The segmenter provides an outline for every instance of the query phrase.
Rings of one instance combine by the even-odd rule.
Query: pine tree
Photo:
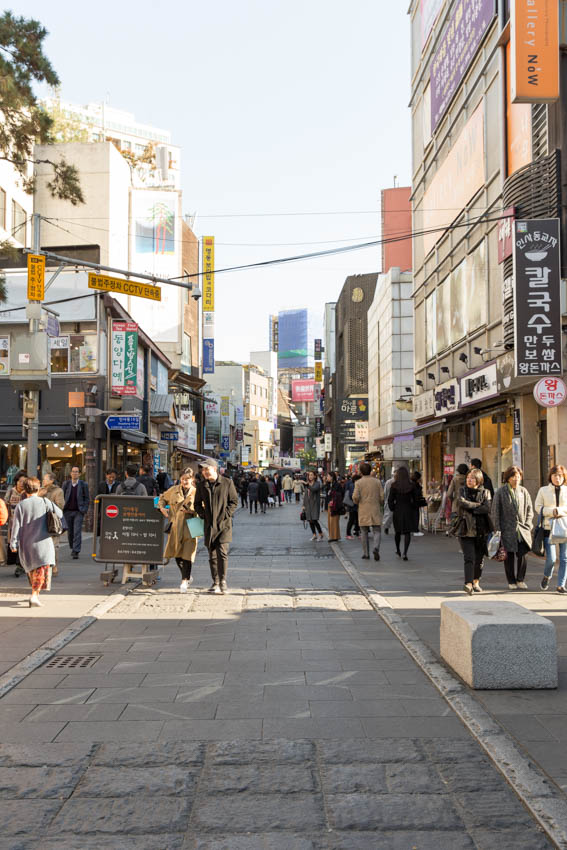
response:
[[[53,170],[53,177],[47,185],[53,196],[61,199],[68,200],[74,205],[84,202],[77,169],[63,158],[35,160],[33,156],[34,144],[48,144],[54,142],[52,134],[53,119],[40,104],[33,91],[33,83],[44,82],[51,86],[57,86],[59,82],[58,76],[43,51],[43,41],[48,31],[36,20],[17,17],[7,10],[0,17],[0,158],[13,164],[21,177],[22,183],[26,191],[33,192],[33,178],[28,177],[29,165],[38,163],[49,164]]]

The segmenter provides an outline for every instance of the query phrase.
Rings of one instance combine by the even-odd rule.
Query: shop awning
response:
[[[173,394],[158,394],[154,393],[151,395],[150,406],[150,417],[154,420],[161,420],[168,421],[170,418],[174,401]]]
[[[144,444],[149,441],[149,437],[144,433],[140,431],[130,430],[124,430],[120,432],[122,440],[140,445]]]
[[[210,459],[211,455],[204,455],[180,445],[176,445],[175,450],[185,455],[194,457],[200,460],[206,459]]]
[[[444,430],[447,422],[446,418],[441,418],[432,422],[428,422],[414,428],[413,431],[414,438],[417,438],[429,435]]]
[[[414,433],[415,429],[413,427],[402,431],[396,434],[393,439],[394,443],[413,440],[414,438]]]
[[[388,445],[394,442],[394,435],[389,436],[375,439],[374,442],[374,446]]]

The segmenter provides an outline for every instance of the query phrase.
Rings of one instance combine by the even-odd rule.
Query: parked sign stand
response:
[[[162,516],[155,506],[153,497],[107,494],[96,497],[94,504],[94,528],[99,529],[98,536],[93,535],[93,559],[98,563],[104,563],[109,566],[100,576],[105,586],[114,581],[118,573],[116,565],[123,564],[122,581],[123,585],[131,578],[141,579],[145,585],[150,586],[156,582],[159,574],[159,569],[150,570],[150,565],[162,565],[166,563],[163,556],[164,546],[164,525]]]

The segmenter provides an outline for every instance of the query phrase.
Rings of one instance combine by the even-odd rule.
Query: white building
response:
[[[411,397],[413,393],[414,344],[413,337],[413,281],[411,272],[401,272],[399,268],[392,268],[385,274],[379,275],[374,298],[368,312],[368,407],[369,421],[368,430],[369,448],[371,452],[382,449],[385,462],[407,463],[420,456],[420,440],[412,439],[413,415],[411,408]]]
[[[329,373],[332,375],[336,370],[336,302],[327,302],[325,306],[323,323],[324,331],[324,346],[323,363],[325,368],[329,367]]]
[[[30,247],[32,238],[31,221],[31,215],[33,211],[33,195],[25,192],[23,186],[22,178],[12,164],[6,161],[0,161],[0,241],[8,240],[17,248]]]

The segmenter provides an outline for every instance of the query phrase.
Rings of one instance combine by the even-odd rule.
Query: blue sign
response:
[[[221,444],[224,451],[229,451],[230,447],[230,438],[227,434],[226,436],[222,436],[221,440]]]
[[[203,374],[214,374],[214,367],[215,363],[214,358],[214,339],[207,339],[203,339],[203,354],[202,358],[203,364]]]
[[[160,435],[161,440],[168,441],[177,441],[179,437],[179,431],[168,431],[166,432],[161,432]]]
[[[107,417],[105,423],[107,430],[140,430],[141,424],[141,419],[140,415],[115,415]]]
[[[219,453],[221,458],[227,458],[230,456],[230,452],[223,451]]]

